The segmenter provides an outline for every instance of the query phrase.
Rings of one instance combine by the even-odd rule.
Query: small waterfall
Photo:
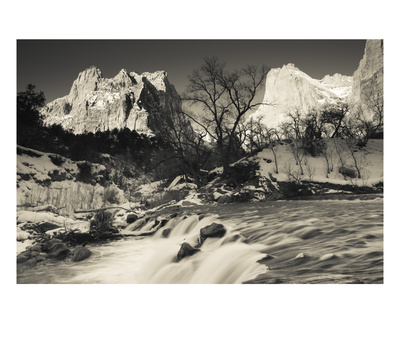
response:
[[[198,284],[217,283],[241,283],[266,271],[266,267],[256,262],[266,256],[258,251],[265,247],[261,245],[248,245],[239,241],[223,244],[224,240],[231,235],[232,230],[225,225],[226,233],[222,238],[207,238],[200,247],[200,252],[176,262],[176,257],[182,243],[187,242],[193,247],[197,247],[200,242],[200,229],[217,222],[216,217],[206,217],[199,220],[198,214],[185,218],[173,218],[153,236],[153,245],[155,253],[142,267],[137,274],[139,283],[159,283],[186,284],[194,283]],[[166,228],[171,230],[168,238],[163,238],[162,233]]]

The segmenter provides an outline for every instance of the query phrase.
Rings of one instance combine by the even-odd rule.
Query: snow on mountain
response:
[[[299,69],[293,64],[288,64],[280,68],[273,68],[267,75],[265,86],[265,93],[263,101],[266,105],[262,105],[254,113],[250,115],[249,120],[260,120],[269,127],[275,127],[285,120],[286,115],[292,111],[297,110],[302,113],[306,113],[314,109],[318,109],[327,105],[334,105],[347,98],[351,94],[352,84],[352,77],[338,74],[331,76],[327,75],[321,80],[314,79]]]
[[[73,83],[69,94],[46,105],[41,111],[46,125],[60,124],[64,129],[71,130],[75,133],[92,132],[127,128],[151,135],[158,131],[160,123],[166,119],[160,117],[172,117],[181,115],[181,100],[173,85],[168,82],[166,71],[146,72],[139,74],[135,72],[128,73],[124,68],[113,78],[104,78],[99,68],[93,66],[81,72]]]

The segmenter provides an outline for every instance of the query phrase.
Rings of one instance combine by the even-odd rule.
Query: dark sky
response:
[[[340,73],[351,76],[358,66],[364,52],[365,40],[17,40],[17,91],[22,91],[29,82],[35,84],[38,90],[44,91],[47,102],[68,94],[73,82],[81,71],[93,65],[97,66],[106,78],[114,77],[121,69],[138,72],[164,70],[168,72],[168,78],[175,86],[178,92],[182,92],[187,84],[187,77],[193,70],[201,65],[204,57],[216,56],[227,63],[227,69],[238,69],[248,64],[259,65],[264,64],[271,67],[279,67],[288,63],[294,63],[298,68],[312,77],[318,79],[328,74]]]

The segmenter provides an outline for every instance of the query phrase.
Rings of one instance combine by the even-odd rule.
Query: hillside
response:
[[[382,192],[383,182],[383,140],[370,140],[365,148],[357,148],[347,145],[345,140],[339,139],[324,139],[327,147],[325,153],[315,157],[303,155],[297,165],[295,155],[299,160],[294,144],[290,139],[274,144],[251,157],[244,158],[231,165],[232,169],[231,177],[223,179],[216,177],[203,189],[207,199],[223,203],[230,202],[259,201],[285,199],[305,196],[335,194],[353,194]],[[213,175],[222,175],[222,169],[218,168],[209,173]],[[357,167],[360,173],[358,178]]]
[[[92,163],[85,161],[74,161],[57,154],[47,153],[23,147],[17,145],[17,208],[21,210],[42,205],[52,205],[62,214],[73,217],[74,210],[98,208],[111,204],[124,203],[128,201],[129,196],[112,181],[117,177],[122,177],[119,170],[114,168],[117,161],[107,154],[103,154],[103,163]],[[134,187],[149,180],[145,175],[136,173],[135,178],[125,178],[125,183],[130,183],[130,187]]]

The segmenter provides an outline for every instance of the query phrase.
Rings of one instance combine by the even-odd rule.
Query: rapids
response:
[[[17,283],[53,283],[160,284],[285,283],[383,283],[383,198],[372,200],[279,201],[249,204],[229,204],[221,206],[205,206],[196,208],[192,213],[208,213],[205,217],[194,214],[171,219],[151,237],[132,237],[100,245],[88,245],[93,255],[87,260],[79,262],[49,262],[17,275]],[[182,243],[186,242],[195,247],[199,241],[200,230],[214,222],[223,224],[227,231],[223,238],[207,238],[201,246],[201,251],[178,262],[175,259]],[[128,226],[123,232],[151,232],[154,221],[140,227],[140,220]],[[168,239],[162,236],[164,229],[171,229]]]

